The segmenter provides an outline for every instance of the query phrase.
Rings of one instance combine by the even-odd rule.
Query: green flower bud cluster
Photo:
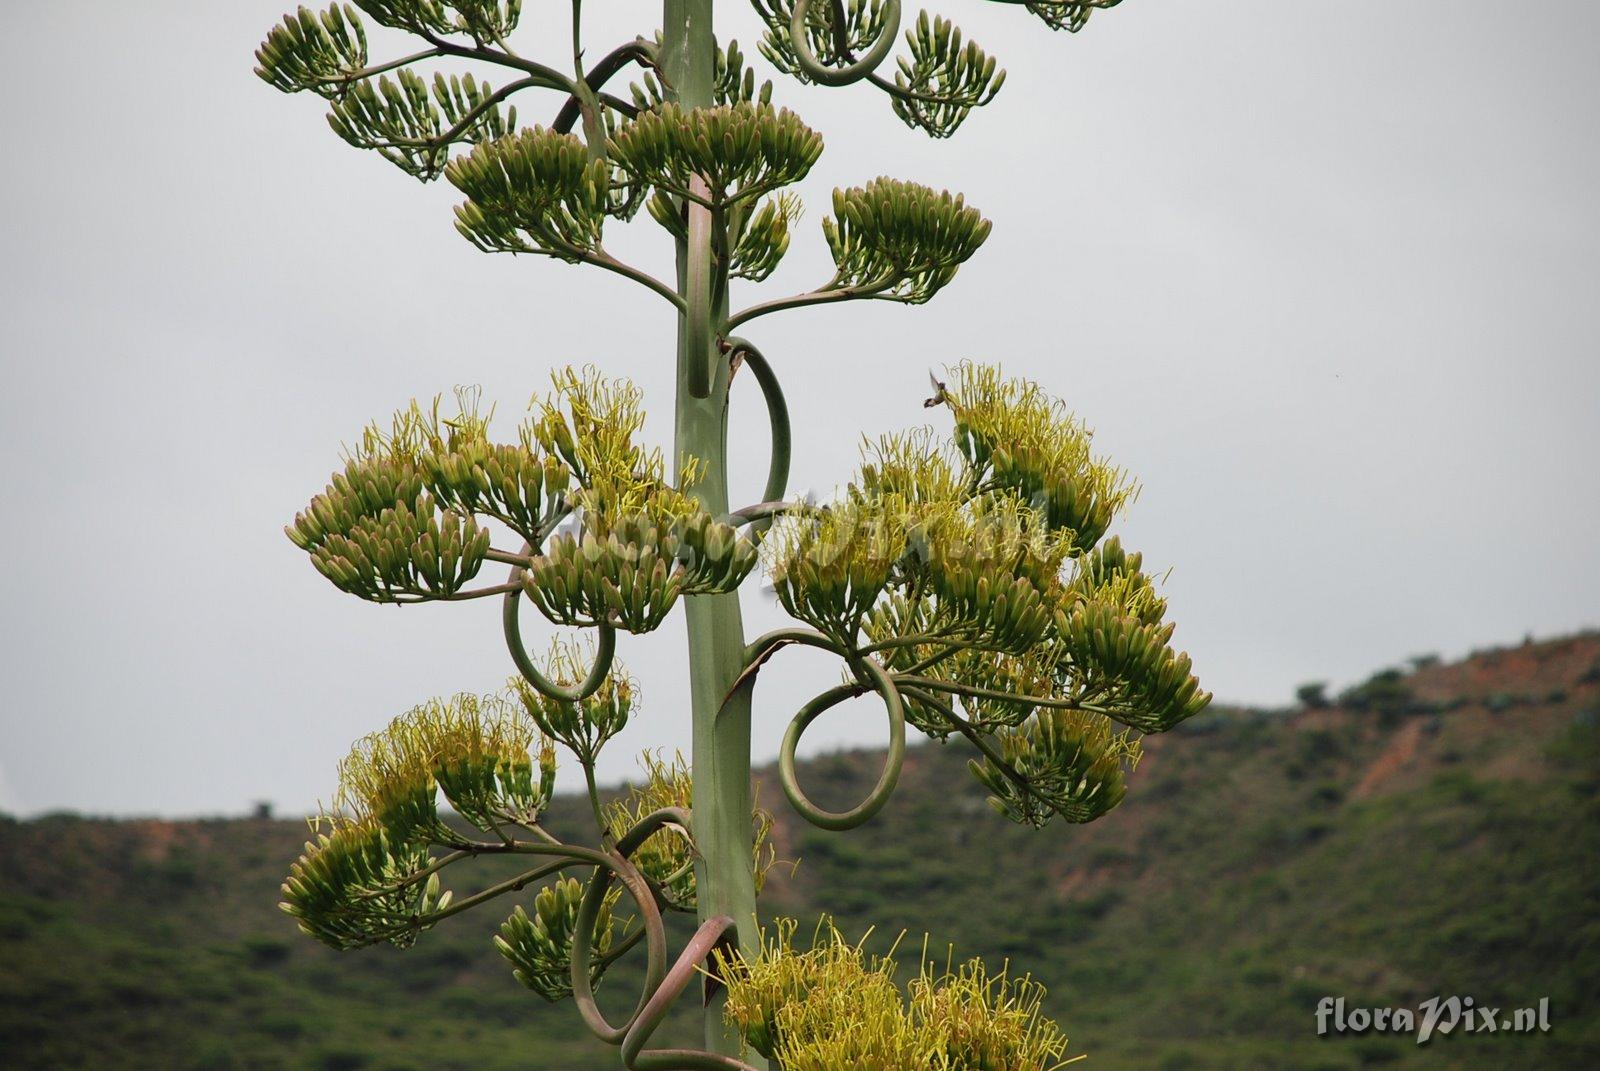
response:
[[[789,110],[745,101],[708,108],[685,109],[672,102],[640,115],[612,136],[607,151],[618,167],[637,181],[684,197],[695,197],[722,205],[748,201],[803,179],[822,152],[822,138]],[[695,180],[705,183],[706,193],[696,193]]]
[[[512,33],[519,23],[523,0],[448,0],[448,6],[456,10],[455,25],[457,29],[470,35],[482,46],[497,42]]]
[[[613,219],[625,222],[632,220],[651,195],[649,187],[632,179],[629,175],[608,162],[608,187],[604,214]],[[611,109],[602,109],[596,140],[603,139],[607,141],[630,120]]]
[[[977,959],[950,970],[925,963],[905,996],[893,979],[897,964],[890,957],[869,957],[860,945],[849,944],[826,917],[819,925],[812,948],[798,952],[793,946],[794,920],[781,920],[763,936],[760,954],[751,960],[725,949],[714,953],[715,967],[728,986],[725,1019],[755,1052],[789,1071],[904,1071],[908,1068],[936,1068],[945,1071],[1051,1071],[1060,1066],[1068,1044],[1056,1024],[1041,1015],[1043,989],[1029,979],[990,974]]]
[[[555,747],[548,735],[536,736],[528,722],[517,716],[510,703],[502,696],[476,697],[466,693],[447,703],[427,704],[428,715],[414,718],[419,745],[430,753],[431,774],[458,814],[482,831],[493,831],[503,823],[532,824],[543,813],[553,793],[556,771]]]
[[[374,602],[421,601],[452,596],[477,575],[489,547],[489,534],[470,517],[448,509],[440,510],[412,466],[373,459],[352,459],[286,531],[290,539],[309,553],[315,568],[340,589]]]
[[[968,724],[980,732],[992,733],[1002,728],[1020,726],[1036,708],[1027,696],[1050,696],[1054,693],[1056,668],[1049,645],[1040,645],[1020,655],[979,648],[963,650],[928,670],[928,676],[1003,694],[1004,698],[992,696],[962,696],[961,707]],[[940,732],[929,734],[941,739],[950,731],[948,719],[933,719]]]
[[[1086,710],[1042,709],[1019,728],[1002,730],[996,735],[1006,764],[1027,783],[1021,786],[991,760],[972,761],[968,768],[993,793],[990,802],[998,811],[1014,821],[1039,827],[1057,815],[1072,823],[1085,823],[1100,817],[1120,803],[1126,792],[1125,771],[1135,768],[1141,750],[1126,730],[1115,733],[1106,717]]]
[[[592,766],[605,744],[624,729],[638,705],[637,686],[621,663],[614,661],[607,676],[593,692],[581,700],[568,700],[542,692],[520,676],[511,678],[509,686],[527,714],[542,732],[567,747],[584,766]],[[553,642],[543,670],[547,679],[562,689],[574,689],[586,677],[595,658],[593,646],[558,639]]]
[[[369,818],[361,821],[334,821],[331,832],[319,834],[314,842],[308,842],[282,888],[280,908],[296,919],[302,932],[336,949],[352,949],[387,940],[403,948],[413,942],[418,931],[427,925],[418,920],[449,905],[451,894],[441,890],[437,872],[419,880],[415,877],[431,864],[425,845],[394,840],[377,821]]]
[[[361,521],[372,518],[398,503],[413,502],[424,493],[424,486],[413,466],[358,456],[348,460],[343,471],[334,473],[323,493],[314,497],[306,509],[297,515],[284,532],[295,545],[308,552],[324,545],[330,537],[346,535]]]
[[[541,252],[570,261],[599,249],[604,221],[612,206],[609,198],[610,172],[604,160],[592,159],[580,137],[535,127],[479,144],[471,153],[451,161],[444,171],[446,178],[469,199],[455,210],[457,231],[484,251]]]
[[[1071,660],[1073,677],[1084,692],[1106,706],[1108,715],[1144,733],[1164,732],[1202,711],[1211,701],[1211,693],[1201,690],[1187,653],[1174,653],[1169,644],[1175,625],[1146,624],[1138,617],[1128,615],[1120,605],[1094,600],[1057,611],[1055,629],[1060,648]]]
[[[1116,536],[1103,541],[1091,551],[1076,560],[1076,572],[1067,590],[1070,597],[1086,601],[1095,600],[1111,602],[1146,625],[1157,625],[1163,621],[1167,607],[1166,600],[1158,595],[1150,578],[1142,572],[1142,553],[1127,553]]]
[[[729,260],[729,271],[733,276],[756,282],[764,281],[775,269],[789,248],[791,225],[798,220],[802,210],[798,197],[785,190],[764,201],[748,220],[742,220],[733,232],[739,236]]]
[[[927,432],[885,437],[869,450],[851,496],[876,509],[905,511],[909,553],[896,572],[895,583],[925,607],[922,626],[935,632],[958,634],[964,642],[995,650],[1025,652],[1043,639],[1060,594],[1060,572],[1072,547],[1045,526],[1034,510],[1009,493],[984,493],[968,475],[956,472],[957,455],[934,443]],[[883,631],[890,620],[874,621],[873,639],[916,634]]]
[[[367,39],[360,19],[349,5],[334,4],[325,12],[315,13],[303,6],[272,29],[256,53],[258,77],[286,94],[308,90],[330,99],[337,99],[347,91],[355,74],[367,65]]]
[[[1038,17],[1051,29],[1075,33],[1082,29],[1092,13],[1096,10],[1116,7],[1123,0],[1029,0],[1025,4],[1027,10]]]
[[[533,900],[533,916],[529,916],[519,904],[509,916],[494,939],[495,948],[513,965],[513,976],[552,1004],[572,996],[572,949],[584,886],[573,878],[561,878],[539,890]],[[612,910],[621,893],[621,886],[613,886],[597,913],[593,931],[591,985],[598,986],[607,964],[606,955],[613,945],[616,924]]]
[[[882,440],[872,451],[842,504],[787,519],[768,540],[770,568],[780,600],[790,612],[849,645],[885,588],[897,588],[909,602],[899,611],[871,622],[870,636],[876,641],[916,634],[889,630],[898,615],[917,614],[926,629],[996,650],[1023,652],[1043,641],[1061,594],[1060,572],[1072,547],[1048,529],[1032,508],[1009,494],[980,494],[957,473],[946,454],[931,446],[928,436],[918,433]]]
[[[591,529],[577,535],[555,535],[523,573],[528,597],[553,623],[584,627],[606,622],[635,634],[650,632],[660,625],[683,594],[732,592],[755,565],[759,553],[731,527],[716,521],[703,510],[686,520],[657,521],[645,516],[634,522],[616,521],[603,534]]]
[[[407,173],[423,181],[431,181],[445,170],[449,149],[455,143],[484,143],[504,136],[516,126],[515,108],[501,112],[491,86],[468,75],[448,78],[436,72],[431,84],[411,68],[401,68],[392,79],[386,75],[354,81],[333,100],[328,122],[337,134],[354,147],[374,150]]]
[[[959,460],[937,436],[932,428],[924,427],[885,436],[864,447],[853,493],[869,499],[897,495],[913,507],[938,507],[961,502],[972,496],[972,489],[958,470]]]
[[[885,508],[879,502],[847,501],[823,510],[793,514],[779,522],[765,540],[767,567],[778,599],[788,613],[851,647],[855,645],[862,621],[884,591],[908,547],[905,509]]]
[[[453,31],[454,23],[443,0],[354,0],[359,7],[381,25],[420,34],[445,34]]]
[[[1005,71],[998,69],[997,62],[972,41],[963,42],[962,31],[943,17],[930,17],[925,9],[904,36],[912,54],[898,59],[894,83],[903,92],[890,98],[895,112],[908,126],[921,129],[937,139],[951,136],[973,109],[992,101],[1005,81]]]
[[[586,627],[608,622],[635,634],[654,630],[665,618],[682,592],[682,577],[676,572],[671,554],[664,554],[660,544],[670,538],[668,530],[654,528],[629,532],[633,539],[624,539],[613,533],[601,538],[591,532],[576,536],[565,534],[554,537],[524,573],[524,587],[530,599],[546,617],[557,624]]]
[[[424,478],[437,499],[458,513],[488,516],[503,522],[532,544],[551,504],[560,504],[571,484],[571,470],[551,456],[540,457],[522,445],[500,444],[481,441],[464,443],[449,452],[424,454],[420,459]]]
[[[759,549],[751,540],[740,537],[736,529],[717,520],[701,509],[679,525],[677,553],[685,580],[683,589],[690,594],[724,594],[734,592],[759,562]]]
[[[916,572],[926,577],[926,589],[937,597],[941,618],[965,626],[971,639],[991,649],[1022,653],[1042,641],[1049,626],[1059,586],[1059,571],[1065,556],[1062,546],[1032,522],[1029,509],[1013,500],[977,501],[970,508],[942,513],[930,527],[926,555]]]
[[[958,269],[986,239],[992,226],[978,210],[965,204],[964,197],[913,183],[884,177],[872,180],[866,186],[834,191],[834,217],[823,220],[824,233],[837,268],[837,277],[843,286],[888,290],[896,299],[913,304],[924,303],[954,278]]]
[[[538,403],[539,413],[524,432],[525,441],[566,464],[579,485],[568,497],[581,512],[581,529],[552,536],[521,574],[526,593],[543,614],[555,623],[583,627],[606,623],[639,634],[658,628],[681,595],[732,591],[759,560],[754,544],[711,516],[694,497],[666,483],[660,450],[646,449],[633,441],[644,420],[637,388],[624,381],[612,382],[591,371],[566,370],[554,374],[555,394]],[[682,468],[686,483],[698,478],[698,466],[689,458]]]

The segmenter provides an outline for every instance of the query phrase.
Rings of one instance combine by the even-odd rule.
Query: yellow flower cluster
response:
[[[950,407],[956,419],[955,442],[982,487],[1011,490],[1038,510],[1051,528],[1069,531],[1076,551],[1086,551],[1098,542],[1114,519],[1137,495],[1137,488],[1124,471],[1092,455],[1092,431],[1032,381],[1008,378],[995,366],[964,362],[951,369],[950,382],[942,386],[937,400]]]
[[[340,788],[335,800],[338,809],[359,819],[375,819],[396,839],[449,837],[437,815],[437,790],[441,788],[460,815],[482,828],[490,828],[502,821],[532,821],[548,802],[554,781],[555,761],[552,741],[542,734],[527,713],[502,695],[477,696],[466,692],[446,700],[431,700],[394,719],[389,726],[358,741],[339,767]]]
[[[1041,1011],[1043,989],[1029,979],[990,973],[978,959],[944,970],[926,962],[904,995],[894,980],[896,965],[891,956],[870,957],[860,943],[851,945],[825,917],[819,925],[810,950],[794,949],[795,921],[782,919],[767,931],[759,956],[749,960],[722,950],[715,955],[715,969],[728,986],[725,1017],[753,1050],[789,1071],[903,1071],[910,1067],[944,1071],[1050,1071],[1064,1065],[1068,1039]]]

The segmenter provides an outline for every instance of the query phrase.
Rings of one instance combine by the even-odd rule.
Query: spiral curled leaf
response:
[[[848,0],[842,5],[845,16],[842,34],[836,31],[833,3],[812,1],[806,12],[806,36],[810,51],[825,67],[845,67],[895,29],[889,23],[894,9],[884,0]],[[753,0],[754,9],[767,27],[757,51],[778,69],[804,83],[814,81],[795,52],[792,31],[794,0]]]
[[[991,791],[991,805],[1011,820],[1039,827],[1056,815],[1072,823],[1085,823],[1100,817],[1120,803],[1126,793],[1125,772],[1137,763],[1140,748],[1127,731],[1115,732],[1105,716],[1081,710],[1043,709],[1020,727],[1001,731],[997,736],[1003,761],[1026,785],[1020,785],[991,760],[973,761],[968,765],[975,777]]]
[[[561,878],[539,890],[533,899],[531,917],[519,904],[509,916],[494,939],[495,948],[512,964],[514,978],[552,1004],[572,996],[572,950],[584,888],[575,878]],[[612,910],[622,891],[618,885],[605,897],[594,920],[590,984],[597,987],[607,967],[606,953],[613,947],[616,924]]]
[[[861,187],[834,191],[834,217],[823,220],[823,229],[837,269],[839,285],[886,293],[911,305],[925,302],[953,279],[960,265],[968,259],[988,236],[991,226],[978,210],[966,205],[963,197],[901,180],[878,178]]]
[[[1039,510],[1049,527],[1071,533],[1074,546],[1081,551],[1094,547],[1123,508],[1134,498],[1138,490],[1125,473],[1092,455],[1092,431],[1031,381],[1005,378],[996,367],[965,362],[951,370],[951,382],[941,385],[936,401],[949,406],[955,417],[955,444],[980,482],[1010,491]]]
[[[798,218],[801,211],[799,199],[786,190],[761,203],[758,209],[743,224],[729,262],[729,273],[736,277],[759,282],[770,276],[789,248],[791,226]]]
[[[1175,626],[1148,624],[1112,602],[1092,601],[1056,611],[1056,642],[1070,659],[1072,684],[1096,702],[1111,717],[1144,733],[1162,733],[1202,711],[1210,703],[1211,695],[1201,689],[1187,654],[1174,652],[1169,645]]]
[[[491,86],[468,75],[446,77],[436,73],[431,85],[411,68],[401,68],[392,79],[387,75],[355,81],[333,101],[328,121],[338,135],[356,148],[372,149],[415,178],[429,182],[446,170],[451,145],[482,142],[505,136],[516,124],[515,108],[502,111]]]
[[[571,262],[599,248],[604,220],[609,210],[609,171],[603,160],[593,160],[579,137],[536,127],[478,145],[470,154],[450,162],[445,177],[469,199],[456,209],[457,230],[484,251],[542,252]]]
[[[1028,11],[1039,18],[1051,29],[1075,33],[1082,29],[1094,11],[1117,6],[1123,0],[1031,0],[1025,4]]]
[[[692,188],[697,178],[708,187],[711,202],[731,204],[751,200],[803,179],[822,152],[822,138],[786,109],[742,101],[712,108],[685,109],[673,102],[644,113],[618,131],[609,144],[609,154],[620,169],[642,183],[684,197],[695,196]]]
[[[613,840],[621,840],[652,813],[670,809],[688,813],[692,806],[692,778],[681,753],[669,762],[648,751],[641,758],[645,776],[642,783],[628,786],[626,793],[605,806],[603,815],[608,833]],[[669,908],[684,912],[696,911],[695,850],[690,829],[676,822],[668,822],[652,833],[631,852],[630,860],[658,893]],[[770,838],[774,817],[756,805],[752,810],[752,867],[757,894],[763,888],[767,874],[776,859]]]
[[[585,766],[591,766],[607,742],[621,732],[637,709],[637,685],[620,662],[614,661],[607,676],[594,691],[578,701],[544,693],[519,676],[512,678],[509,685],[525,711],[542,732],[567,747]],[[592,646],[558,639],[554,642],[542,668],[543,675],[561,689],[573,690],[587,675],[596,658]]]
[[[352,949],[386,941],[404,947],[412,943],[420,929],[427,928],[426,916],[449,905],[451,893],[441,890],[437,873],[423,875],[431,863],[425,846],[392,839],[378,821],[338,822],[330,833],[319,834],[314,842],[307,842],[283,886],[280,908],[296,919],[302,932],[336,949]]]
[[[325,12],[314,12],[303,6],[271,30],[256,53],[256,75],[285,94],[309,90],[329,99],[338,99],[347,91],[367,62],[367,42],[364,28],[355,10],[348,5],[333,4]]]
[[[893,110],[907,125],[921,129],[936,138],[950,137],[974,109],[992,101],[1005,81],[1005,73],[977,44],[969,40],[964,42],[961,30],[942,17],[932,17],[925,10],[905,36],[911,56],[898,58],[894,84],[900,92],[891,95]]]
[[[692,805],[692,780],[681,753],[670,763],[647,751],[641,759],[645,777],[641,784],[629,786],[625,794],[605,805],[603,816],[608,836],[619,841],[648,815],[669,808],[688,812]],[[682,911],[695,911],[696,886],[694,868],[695,853],[689,828],[674,822],[665,824],[640,843],[630,855],[630,860],[670,908]]]

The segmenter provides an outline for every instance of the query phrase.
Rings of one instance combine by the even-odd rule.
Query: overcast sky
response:
[[[813,309],[773,316],[749,326],[786,381],[797,433],[793,489],[825,491],[850,473],[860,436],[924,423],[928,368],[974,356],[1041,381],[1098,429],[1097,444],[1143,480],[1144,493],[1120,532],[1164,570],[1179,642],[1220,699],[1280,704],[1307,678],[1348,683],[1389,662],[1599,625],[1600,157],[1596,57],[1600,6],[1419,0],[1381,5],[1130,0],[1075,37],[1050,33],[1018,7],[947,0],[938,4],[1011,71],[1003,93],[948,143],[905,130],[873,89],[809,89],[780,78],[775,95],[824,134],[828,148],[802,191],[810,210],[765,297],[811,288],[829,274],[818,226],[830,189],[885,173],[965,192],[995,223],[990,241],[932,305]],[[251,75],[252,51],[285,2],[9,4],[0,57],[8,165],[0,176],[0,440],[8,515],[0,529],[0,810],[182,814],[237,812],[259,797],[295,812],[331,792],[334,765],[352,740],[429,695],[496,688],[509,671],[492,604],[379,608],[333,591],[280,533],[367,420],[459,384],[478,384],[513,417],[558,364],[592,362],[645,388],[658,441],[671,430],[672,322],[659,298],[592,269],[478,253],[452,231],[448,185],[424,187],[329,132],[318,99],[281,96]],[[651,638],[624,641],[623,656],[645,687],[644,712],[609,752],[608,778],[629,773],[639,748],[687,746],[681,615]],[[791,711],[837,676],[824,659],[786,653],[757,693],[757,759],[771,757]],[[591,54],[655,26],[657,6],[592,2]],[[817,725],[817,746],[881,741],[883,716],[866,699]],[[644,216],[617,248],[657,268],[668,264],[666,239]],[[766,459],[757,445],[734,458],[735,500],[757,497]],[[747,4],[722,0],[718,31],[753,46],[755,21]],[[733,434],[763,434],[759,396],[738,384]],[[566,28],[540,28],[531,3],[523,46],[559,57]],[[752,629],[778,623],[782,611],[752,584],[746,601]],[[525,122],[547,121],[559,102],[545,96],[519,108]]]

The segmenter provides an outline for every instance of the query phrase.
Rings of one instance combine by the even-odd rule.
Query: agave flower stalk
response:
[[[1124,799],[1144,734],[1165,732],[1207,705],[1141,559],[1106,534],[1136,493],[1131,479],[1093,452],[1091,431],[1040,387],[966,360],[952,364],[926,405],[948,414],[950,434],[918,429],[872,444],[843,496],[820,507],[787,500],[792,431],[779,369],[748,335],[784,310],[864,299],[922,304],[946,288],[987,239],[992,223],[960,195],[885,176],[835,191],[821,231],[836,268],[818,287],[732,308],[730,280],[765,281],[788,250],[802,208],[792,191],[823,152],[822,138],[759,83],[736,42],[717,42],[712,0],[664,0],[661,23],[589,60],[581,0],[571,0],[571,35],[532,32],[524,44],[522,0],[357,0],[287,15],[259,47],[257,74],[277,89],[326,99],[334,132],[424,182],[444,178],[462,194],[455,225],[476,248],[596,267],[629,279],[677,312],[672,454],[642,442],[643,397],[627,380],[562,368],[508,440],[497,440],[474,392],[458,394],[457,412],[416,404],[364,432],[330,481],[286,530],[320,574],[344,592],[375,603],[418,604],[498,597],[514,676],[503,692],[427,701],[358,743],[340,766],[340,789],[285,884],[283,906],[309,935],[340,949],[411,941],[441,920],[508,896],[519,900],[493,942],[524,986],[547,1001],[573,1000],[585,1025],[635,1071],[757,1071],[768,1058],[788,1068],[1051,1070],[1066,1060],[1067,1040],[1043,1014],[1040,988],[974,963],[922,971],[902,995],[887,960],[875,961],[824,925],[811,952],[794,951],[792,920],[763,935],[756,900],[774,856],[771,819],[752,799],[750,742],[754,691],[764,664],[792,645],[836,656],[845,679],[798,706],[779,749],[781,792],[802,819],[829,831],[860,826],[891,802],[912,729],[973,747],[972,772],[1003,816],[1028,824],[1095,821]],[[903,29],[901,0],[752,0],[765,28],[759,54],[800,83],[873,88],[910,128],[948,138],[1005,84],[997,62],[945,18],[923,11]],[[644,783],[620,799],[604,800],[594,780],[598,754],[637,714],[641,692],[618,658],[627,636],[661,628],[681,607],[688,633],[690,760],[646,756]],[[870,693],[882,703],[888,747],[875,786],[850,808],[829,811],[808,798],[795,757],[805,731],[829,708]],[[756,382],[770,425],[768,481],[755,501],[732,508],[727,475],[730,388],[741,373]],[[560,748],[577,760],[595,823],[592,843],[565,843],[544,826]],[[675,276],[661,279],[611,253],[605,236],[644,210],[675,250]],[[796,625],[747,639],[736,591],[760,563]],[[698,978],[705,1012],[702,1048],[652,1048],[655,1027]],[[614,1020],[594,1000],[610,964],[642,956],[644,984],[631,1013]],[[1120,0],[1021,0],[1023,12],[1068,32]],[[490,854],[523,859],[521,872],[459,896],[443,882]],[[675,910],[698,915],[696,934],[673,956],[662,916]],[[367,24],[413,41],[391,59],[370,55]],[[545,657],[531,651],[523,624],[534,613],[559,633]],[[538,93],[552,93],[541,123],[523,123]]]

